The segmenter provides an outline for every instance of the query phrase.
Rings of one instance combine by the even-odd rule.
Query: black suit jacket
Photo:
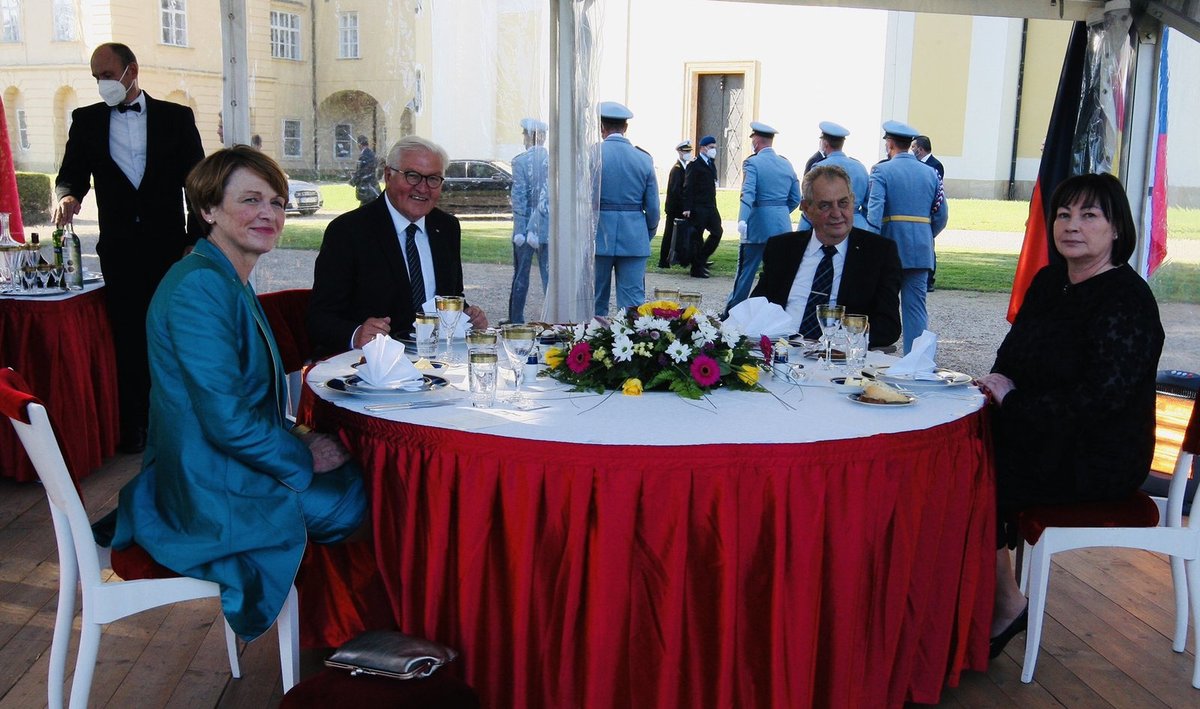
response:
[[[804,171],[806,174],[816,164],[828,157],[819,150],[809,157],[805,164]]]
[[[683,192],[682,211],[694,211],[700,209],[716,210],[716,183],[717,177],[716,166],[703,158],[699,157],[688,164],[685,174]]]
[[[677,159],[668,175],[665,198],[664,211],[668,218],[679,218],[684,210],[682,204],[685,175],[685,168]]]
[[[194,216],[185,217],[184,181],[188,173],[205,155],[192,110],[185,106],[155,99],[144,93],[146,116],[146,167],[140,186],[135,188],[111,156],[109,150],[109,130],[112,108],[101,102],[76,109],[56,183],[55,191],[58,199],[70,194],[82,202],[91,181],[95,186],[101,242],[109,242],[97,248],[102,252],[113,249],[117,242],[128,243],[131,249],[160,251],[174,261],[181,257],[185,246],[194,244],[201,234]],[[134,238],[145,235],[148,239]]]
[[[924,164],[928,165],[936,170],[940,178],[944,178],[944,168],[941,162],[936,158],[931,153],[924,162]]]
[[[859,313],[868,315],[870,329],[869,344],[872,348],[891,345],[899,338],[901,331],[899,300],[902,273],[896,245],[890,240],[860,229],[853,229],[848,237],[849,242],[843,267],[837,302],[846,306],[846,313]],[[765,296],[769,301],[785,307],[802,258],[812,236],[812,230],[777,235],[768,240],[764,252],[761,277],[751,296]]]
[[[387,207],[386,193],[369,203],[334,219],[326,229],[321,248],[315,263],[313,288],[308,315],[309,334],[317,357],[347,351],[355,329],[370,317],[390,317],[392,331],[397,334],[411,332],[415,315],[404,251]],[[425,219],[434,268],[436,293],[443,295],[462,295],[464,291],[460,252],[461,230],[457,218],[435,208]]]

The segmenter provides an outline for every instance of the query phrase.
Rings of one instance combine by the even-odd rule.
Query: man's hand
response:
[[[687,210],[683,212],[682,212],[681,216],[684,218],[690,218],[691,210]]]
[[[315,474],[326,473],[335,469],[349,461],[350,455],[348,451],[337,438],[329,435],[310,431],[299,437],[308,447],[313,459],[313,470]]]
[[[993,372],[978,378],[975,383],[990,400],[999,406],[1008,394],[1015,389],[1015,383],[1005,375],[999,373]]]
[[[355,332],[353,343],[354,348],[361,348],[367,343],[373,340],[377,334],[390,335],[390,317],[383,318],[368,318]]]
[[[741,244],[747,242],[747,223],[744,221],[739,221],[737,225],[737,230],[739,234]]]
[[[486,329],[488,326],[488,320],[483,310],[473,305],[466,308],[465,312],[469,319],[471,325],[473,329],[478,330]]]
[[[518,248],[526,243],[526,235],[517,233],[513,235],[513,242]]]
[[[72,221],[74,216],[78,214],[81,208],[80,202],[72,195],[66,195],[60,199],[54,207],[52,215],[52,221],[56,226],[61,227]]]
[[[530,234],[526,236],[526,245],[530,247],[535,249],[539,247],[540,242],[536,234]]]

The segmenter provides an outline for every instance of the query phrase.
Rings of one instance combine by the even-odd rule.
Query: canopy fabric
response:
[[[19,197],[7,126],[6,114],[4,110],[3,99],[0,97],[0,213],[8,213],[10,217],[9,226],[12,237],[17,241],[24,242],[24,231]]]

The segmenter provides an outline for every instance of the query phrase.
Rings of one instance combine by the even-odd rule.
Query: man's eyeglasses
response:
[[[409,185],[416,186],[423,180],[430,189],[436,189],[440,188],[445,179],[443,175],[435,174],[425,175],[415,171],[402,171],[395,167],[389,165],[388,168],[397,173],[401,174]]]

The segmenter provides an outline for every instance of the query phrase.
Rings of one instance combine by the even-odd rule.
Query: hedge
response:
[[[52,204],[51,180],[49,175],[41,173],[17,172],[16,176],[17,186],[22,214],[22,221],[27,225],[43,224],[49,221]]]

